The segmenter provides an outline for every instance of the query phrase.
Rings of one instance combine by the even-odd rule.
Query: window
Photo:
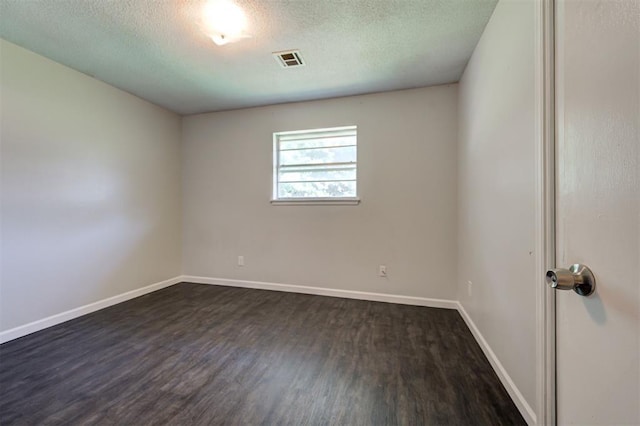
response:
[[[274,133],[274,154],[273,203],[288,204],[300,203],[307,204],[323,203],[332,204],[357,204],[357,126],[348,127],[282,132]]]

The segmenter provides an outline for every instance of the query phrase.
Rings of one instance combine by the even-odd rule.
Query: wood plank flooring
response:
[[[523,420],[457,311],[288,293],[182,283],[0,345],[0,425],[255,425],[524,425]]]

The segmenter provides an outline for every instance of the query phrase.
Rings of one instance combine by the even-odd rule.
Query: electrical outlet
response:
[[[385,265],[379,265],[379,268],[378,273],[379,277],[387,277],[387,270]]]
[[[472,287],[473,283],[470,281],[468,281],[467,284],[468,292],[468,296],[471,297],[472,295]]]
[[[244,256],[240,255],[239,257],[238,255],[238,260],[237,262],[238,266],[242,266],[241,267],[245,265]]]

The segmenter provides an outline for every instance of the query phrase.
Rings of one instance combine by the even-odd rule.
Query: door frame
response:
[[[545,270],[555,268],[556,256],[555,228],[556,136],[556,95],[555,91],[556,71],[556,36],[556,0],[538,0],[536,4],[536,119],[537,126],[535,163],[536,161],[536,277],[536,351],[537,367],[536,381],[537,399],[536,424],[553,426],[557,423],[556,376],[556,341],[555,294],[545,283]]]

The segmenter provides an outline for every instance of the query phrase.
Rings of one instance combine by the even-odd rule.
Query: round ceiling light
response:
[[[222,45],[248,36],[244,32],[247,26],[247,22],[246,15],[240,7],[229,0],[209,0],[205,5],[203,9],[203,21],[206,32],[216,44]]]

